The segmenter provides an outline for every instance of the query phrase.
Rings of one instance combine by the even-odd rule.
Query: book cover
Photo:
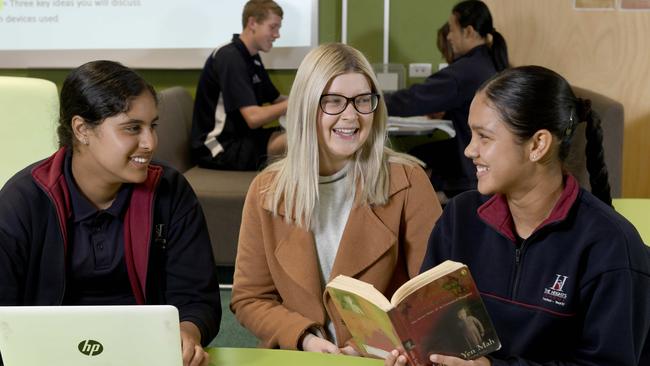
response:
[[[501,348],[499,340],[470,273],[466,266],[456,262],[446,261],[453,266],[442,273],[436,267],[410,280],[396,292],[390,302],[372,286],[361,281],[345,276],[339,276],[326,286],[335,305],[359,349],[364,355],[384,358],[392,349],[403,348],[412,365],[430,365],[429,355],[434,353],[454,356],[466,359],[474,359]]]

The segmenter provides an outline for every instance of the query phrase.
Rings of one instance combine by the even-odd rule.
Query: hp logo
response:
[[[103,351],[103,345],[97,341],[88,339],[90,340],[85,340],[79,343],[78,346],[79,351],[83,354],[89,356],[95,356],[101,354]]]

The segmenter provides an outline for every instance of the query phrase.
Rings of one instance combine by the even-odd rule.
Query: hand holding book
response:
[[[466,360],[451,356],[447,356],[432,354],[429,359],[434,365],[443,366],[491,366],[491,361],[485,357],[481,357],[473,360]],[[406,356],[402,354],[400,354],[398,350],[393,350],[386,358],[384,364],[386,366],[408,366],[408,360]]]
[[[393,349],[403,349],[411,365],[421,365],[430,364],[429,355],[438,354],[453,356],[463,359],[474,359],[500,348],[500,343],[477,289],[467,267],[463,264],[451,261],[445,262],[413,278],[400,287],[389,301],[371,285],[346,276],[338,276],[327,285],[327,290],[359,349],[364,355],[386,358]]]
[[[303,336],[300,342],[303,351],[322,353],[335,354],[341,354],[353,356],[359,356],[359,354],[352,346],[348,345],[341,348],[329,341],[314,334],[307,331]]]

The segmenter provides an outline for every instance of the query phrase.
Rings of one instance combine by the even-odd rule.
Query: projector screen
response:
[[[0,68],[72,68],[90,60],[103,59],[115,60],[136,68],[193,69],[202,68],[204,61],[213,49],[230,41],[233,33],[240,33],[242,29],[241,16],[245,0],[0,0]],[[297,67],[307,51],[318,43],[318,0],[276,0],[284,12],[280,38],[275,41],[272,51],[267,54],[261,53],[266,67],[270,69],[292,69]]]

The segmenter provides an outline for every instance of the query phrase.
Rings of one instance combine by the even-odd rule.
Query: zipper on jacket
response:
[[[63,250],[63,265],[62,274],[63,272],[62,281],[62,289],[58,300],[55,305],[63,305],[65,297],[66,290],[67,270],[66,266],[68,245],[69,243],[63,233],[62,228],[59,228],[59,233],[64,247]],[[52,194],[47,190],[39,184],[37,184],[42,191],[46,194],[52,203],[53,206],[56,213],[57,219],[59,214],[56,211],[56,202]],[[65,224],[67,225],[67,220],[64,220]]]
[[[155,237],[154,242],[158,244],[158,245],[163,251],[166,250],[166,243],[167,245],[166,236],[166,229],[165,224],[155,224],[154,227],[154,235]]]
[[[64,250],[63,267],[62,289],[60,297],[58,302],[57,305],[63,305],[64,299],[65,299],[66,287],[67,278],[66,257],[66,250]],[[63,238],[63,233],[60,233],[62,238]]]
[[[520,245],[515,247],[515,275],[512,288],[511,289],[511,296],[513,299],[517,296],[518,284],[520,280],[521,269],[522,267],[521,263],[524,255],[528,246],[535,243],[535,238],[540,235],[540,231],[543,232],[550,227],[554,227],[559,224],[557,220],[548,224],[541,230],[536,231],[532,233],[529,237],[523,240]]]
[[[526,246],[527,240],[523,240],[520,246],[516,247],[515,252],[515,278],[514,276],[513,286],[511,290],[511,296],[514,300],[517,294],[518,284],[520,279],[521,267],[521,260]]]

